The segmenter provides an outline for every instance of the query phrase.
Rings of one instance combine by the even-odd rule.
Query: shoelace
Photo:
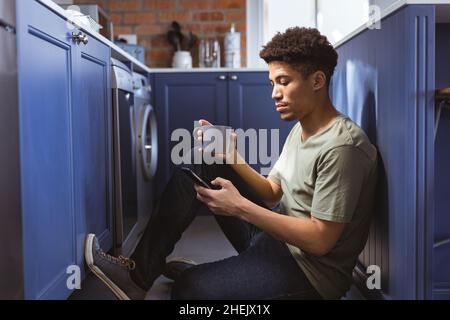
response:
[[[100,251],[99,254],[101,256],[104,258],[105,258],[114,263],[116,263],[122,265],[126,267],[130,270],[134,270],[135,268],[135,264],[134,260],[131,259],[123,256],[121,254],[119,257],[115,257],[105,253],[106,252]]]

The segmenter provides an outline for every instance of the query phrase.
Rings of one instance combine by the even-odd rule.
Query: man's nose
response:
[[[274,100],[278,100],[282,98],[282,96],[281,92],[277,86],[273,86],[272,95],[272,99]]]

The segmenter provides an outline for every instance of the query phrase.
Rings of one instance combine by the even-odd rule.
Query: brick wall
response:
[[[94,3],[99,5],[108,12],[114,23],[114,34],[138,34],[138,44],[146,47],[146,64],[152,68],[165,67],[170,67],[174,50],[166,39],[166,35],[172,21],[178,21],[182,27],[182,33],[187,36],[190,30],[199,37],[217,37],[221,43],[222,53],[222,66],[224,65],[223,52],[223,42],[224,34],[229,30],[231,23],[235,23],[237,31],[241,33],[241,56],[242,66],[246,66],[246,0],[73,0],[77,4]],[[198,45],[191,50],[193,57],[194,68],[198,66]]]

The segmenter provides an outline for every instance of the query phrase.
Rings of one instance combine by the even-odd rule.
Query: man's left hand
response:
[[[197,199],[198,199],[207,205],[212,212],[219,215],[232,216],[240,216],[240,210],[242,207],[241,203],[245,200],[236,188],[231,181],[219,177],[211,182],[214,186],[219,186],[222,188],[219,190],[213,190],[202,187],[198,185],[195,185],[195,189],[197,193]]]

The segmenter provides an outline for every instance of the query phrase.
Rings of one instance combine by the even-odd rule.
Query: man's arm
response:
[[[240,176],[255,192],[267,205],[270,209],[276,206],[280,200],[283,194],[282,190],[280,186],[269,179],[264,177],[258,173],[246,163],[237,152],[237,160],[230,164],[230,165]]]
[[[275,238],[279,240],[290,244],[312,254],[319,256],[325,255],[333,248],[340,237],[346,225],[345,223],[341,223],[323,220],[312,217],[309,219],[305,219],[278,214],[259,206],[244,198],[242,204],[238,205],[241,209],[239,213],[240,218],[254,225],[270,234]]]

